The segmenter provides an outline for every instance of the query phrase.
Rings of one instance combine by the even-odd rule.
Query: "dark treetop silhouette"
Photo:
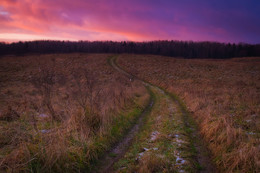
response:
[[[20,42],[9,44],[4,43],[0,43],[0,55],[20,55],[34,53],[44,54],[45,53],[70,53],[74,52],[91,53],[124,53],[145,54],[149,54],[169,56],[175,57],[194,58],[226,58],[239,57],[260,56],[260,44],[254,44],[256,45],[242,43],[238,44],[212,42],[172,41],[162,41],[140,42],[129,42],[121,41],[123,42],[103,41],[92,41],[94,42],[86,41],[73,42],[69,41],[33,41],[29,42]]]

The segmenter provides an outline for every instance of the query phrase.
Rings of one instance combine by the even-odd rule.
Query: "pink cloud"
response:
[[[227,39],[237,41],[237,36],[240,31],[235,32],[231,32],[227,21],[222,25],[221,20],[225,16],[213,7],[207,6],[203,6],[203,0],[198,0],[197,3],[191,2],[187,5],[178,1],[165,1],[161,2],[144,0],[143,1],[133,0],[132,1],[120,0],[107,1],[103,0],[1,0],[0,5],[0,33],[30,34],[48,37],[55,36],[60,38],[68,36],[74,39],[85,40],[129,40],[138,41],[170,39],[187,40],[196,40],[227,41]],[[251,30],[258,31],[253,26]]]

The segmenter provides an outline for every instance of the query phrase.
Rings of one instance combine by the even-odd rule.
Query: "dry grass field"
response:
[[[74,53],[72,54],[57,54],[14,56],[0,57],[0,172],[90,172],[98,169],[103,156],[108,155],[112,159],[118,157],[113,169],[116,172],[195,172],[204,169],[198,161],[194,141],[198,138],[193,136],[197,130],[208,149],[211,157],[219,172],[260,172],[260,58],[237,58],[225,60],[201,59],[186,59],[147,55],[137,55],[123,54],[119,55]],[[147,107],[151,106],[144,116],[144,122],[140,124],[140,128],[126,152],[117,157],[108,152],[124,139],[133,126],[137,124],[138,118]],[[184,120],[190,116],[184,114],[179,104],[171,98],[176,94],[185,103],[198,129],[194,127],[193,120]],[[132,74],[154,85],[153,86],[135,79]],[[154,105],[150,105],[151,100]]]
[[[220,172],[260,172],[260,58],[237,58],[225,60],[192,59],[182,59],[148,55],[119,55],[118,64],[127,71],[153,84],[161,87],[172,93],[176,94],[183,99],[192,115],[198,125],[200,133],[212,156],[213,160]]]
[[[87,171],[91,169],[97,159],[116,142],[131,125],[135,121],[135,117],[140,113],[149,100],[149,95],[144,86],[137,81],[132,82],[126,77],[115,71],[107,62],[109,54],[52,54],[48,55],[9,56],[0,58],[0,172],[70,172]]]

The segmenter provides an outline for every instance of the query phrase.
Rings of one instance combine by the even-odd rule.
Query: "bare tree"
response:
[[[34,86],[39,92],[42,96],[42,102],[44,106],[46,106],[53,120],[61,121],[60,120],[62,119],[56,113],[53,107],[52,100],[53,93],[54,87],[56,81],[55,64],[55,58],[52,58],[51,61],[44,64],[39,64],[39,69],[37,74],[31,77],[31,82]]]
[[[73,70],[73,74],[72,74],[75,87],[72,88],[73,97],[83,110],[85,118],[84,119],[85,122],[89,127],[91,129],[95,132],[99,129],[101,122],[101,118],[98,112],[99,108],[100,110],[101,98],[102,88],[98,86],[98,82],[97,81],[92,73],[85,69],[80,69],[82,70],[77,69],[79,70]]]

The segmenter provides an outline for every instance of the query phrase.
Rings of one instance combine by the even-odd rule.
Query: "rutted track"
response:
[[[111,169],[114,163],[117,161],[125,154],[132,142],[132,141],[136,135],[140,130],[144,122],[144,116],[147,115],[152,108],[155,101],[153,95],[152,91],[151,91],[148,86],[147,89],[150,93],[150,98],[149,103],[146,107],[142,113],[139,117],[135,124],[129,131],[122,139],[122,140],[117,143],[110,151],[106,153],[102,159],[100,161],[99,166],[100,164],[99,171],[96,172],[105,173],[111,172]],[[132,79],[131,75],[122,71],[119,72],[121,72],[125,75]],[[116,70],[120,70],[115,65],[111,60],[111,64]]]
[[[120,159],[125,153],[131,144],[132,141],[135,136],[139,131],[141,126],[143,125],[143,121],[144,117],[149,111],[152,107],[154,103],[154,101],[152,97],[151,98],[149,104],[142,113],[139,117],[136,123],[124,137],[117,145],[113,147],[111,151],[106,154],[103,158],[101,162],[101,166],[102,165],[99,171],[99,172],[104,173],[110,172],[112,170],[110,170],[114,163]]]
[[[129,77],[130,80],[139,80],[146,86],[151,89],[152,93],[159,97],[163,97],[166,102],[167,108],[170,114],[175,114],[175,117],[168,119],[176,126],[181,129],[188,128],[193,130],[188,140],[184,137],[182,137],[182,132],[177,130],[169,134],[174,137],[174,139],[170,139],[176,147],[175,146],[174,152],[174,156],[176,160],[174,164],[175,168],[177,165],[177,172],[183,172],[187,171],[186,166],[188,165],[187,162],[191,165],[195,163],[203,167],[202,171],[198,169],[191,172],[214,172],[214,168],[209,161],[209,157],[202,154],[205,151],[203,147],[195,142],[196,143],[191,143],[198,135],[192,127],[191,128],[189,122],[187,119],[188,114],[184,107],[174,96],[160,88],[142,80],[128,73],[122,69],[115,63],[116,57],[108,59],[111,66],[121,73]],[[102,161],[103,165],[100,172],[112,172],[112,168],[113,164],[123,157],[126,152],[131,145],[132,141],[139,131],[140,127],[142,127],[144,119],[144,115],[147,114],[148,110],[152,108],[154,101],[152,98],[149,105],[140,117],[135,125],[123,139],[120,143],[119,143],[106,155]],[[196,148],[197,152],[196,156],[192,156],[192,158],[182,158],[181,153],[184,153],[181,150],[183,143],[189,143],[188,146],[192,145]],[[155,103],[156,105],[161,104],[159,103]],[[111,156],[115,154],[115,157]],[[152,135],[155,133],[153,131]]]

